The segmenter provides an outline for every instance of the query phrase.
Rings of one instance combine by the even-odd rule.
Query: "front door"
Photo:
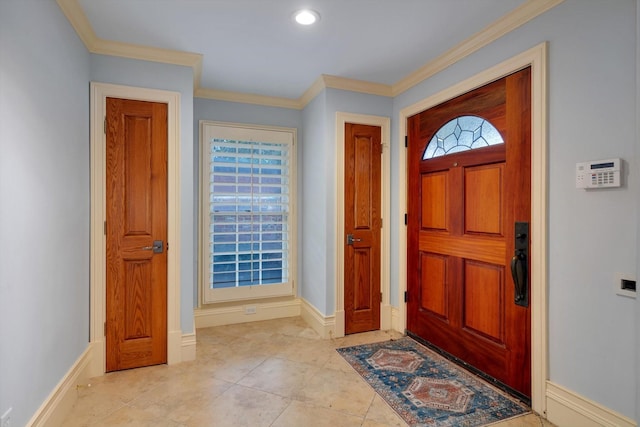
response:
[[[526,226],[530,220],[530,86],[530,67],[408,118],[408,165],[408,281],[407,330],[525,396],[530,396],[530,311],[527,285],[528,245]]]
[[[381,127],[375,126],[345,123],[345,186],[344,190],[345,210],[345,232],[344,287],[345,333],[349,334],[380,329],[380,315],[381,293],[380,282],[381,230]]]
[[[167,363],[167,187],[167,105],[162,103],[106,98],[106,221],[105,225],[106,243],[106,371],[111,371]]]

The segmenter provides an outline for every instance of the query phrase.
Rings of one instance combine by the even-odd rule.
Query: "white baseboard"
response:
[[[383,330],[388,330],[392,328],[392,311],[393,307],[388,304],[381,304],[380,329]]]
[[[300,299],[292,299],[292,300],[276,302],[254,303],[242,302],[237,305],[228,307],[196,309],[194,312],[195,327],[199,328],[267,320],[280,318],[301,316],[301,304]],[[250,314],[246,314],[246,307],[255,308],[255,313]]]
[[[546,400],[547,416],[548,420],[556,425],[564,427],[632,427],[637,426],[636,422],[631,419],[588,399],[583,397],[572,391],[551,382],[547,380],[546,395]]]
[[[167,349],[167,364],[170,365],[182,362],[181,361],[182,349],[182,332],[179,330],[172,330],[168,332]]]
[[[91,361],[91,354],[90,347],[87,347],[68,372],[60,381],[32,417],[27,424],[28,427],[56,427],[61,425],[77,399],[77,389],[78,385],[85,385],[90,377]]]
[[[305,300],[301,300],[301,316],[309,325],[312,328],[324,339],[336,337],[336,316],[325,316],[321,313],[312,305]]]
[[[345,311],[343,310],[336,310],[335,313],[334,318],[335,322],[334,331],[334,338],[338,338],[346,336],[345,335]]]
[[[391,320],[391,329],[399,332],[403,333],[405,332],[404,330],[400,330],[399,313],[399,309],[397,307],[391,306],[391,314],[390,312]]]
[[[194,328],[194,332],[187,334],[182,335],[181,352],[181,361],[183,362],[188,361],[192,361],[196,359],[196,333]]]

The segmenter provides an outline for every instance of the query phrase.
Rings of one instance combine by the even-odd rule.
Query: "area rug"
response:
[[[403,419],[412,427],[435,426],[481,426],[524,414],[530,411],[526,405],[500,391],[479,378],[408,337],[395,340],[336,349],[344,358]]]

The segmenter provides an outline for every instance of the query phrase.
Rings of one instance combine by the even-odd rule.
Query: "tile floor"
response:
[[[78,400],[63,423],[64,427],[89,426],[137,426],[188,427],[211,426],[332,427],[347,426],[380,427],[406,425],[338,354],[334,348],[400,337],[399,333],[379,331],[353,335],[338,339],[323,340],[299,317],[200,329],[197,330],[197,356],[195,361],[170,366],[164,365],[111,373],[91,379],[90,386],[78,387]],[[552,426],[546,421],[532,414],[493,425],[504,427]]]

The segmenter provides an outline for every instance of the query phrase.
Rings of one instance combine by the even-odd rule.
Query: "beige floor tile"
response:
[[[553,427],[553,424],[552,424],[535,414],[532,413],[512,418],[508,420],[503,421],[491,424],[492,427]]]
[[[98,425],[113,427],[127,426],[128,427],[183,427],[183,425],[166,418],[161,418],[143,410],[126,406],[121,408],[102,420]]]
[[[77,401],[64,422],[63,427],[131,426],[190,427],[226,426],[321,427],[359,426],[366,427],[385,427],[406,425],[334,349],[341,347],[396,339],[402,336],[398,332],[376,331],[334,339],[322,339],[301,317],[197,329],[196,360],[171,366],[163,365],[111,373],[90,380],[91,387],[79,388]],[[499,427],[548,427],[552,426],[533,414],[494,424]]]
[[[404,427],[408,424],[401,419],[397,414],[380,396],[376,394],[366,415],[364,426],[375,427],[373,426]]]
[[[350,373],[355,372],[353,368],[338,352],[334,350],[327,361],[322,368],[327,369],[331,369],[344,372]]]
[[[214,400],[220,396],[234,384],[193,372],[189,372],[178,378],[174,378],[143,394],[128,404],[132,407],[144,410],[158,417],[169,419],[181,423],[187,421],[191,416],[193,412],[213,403]]]
[[[302,385],[318,371],[320,367],[313,365],[280,358],[269,358],[240,380],[239,379],[238,384],[260,390],[276,394],[280,396],[291,398],[295,396]]]
[[[235,385],[216,399],[212,403],[194,411],[190,418],[184,421],[185,425],[191,427],[213,426],[230,427],[268,427],[277,419],[289,404],[291,400],[277,395],[238,385]]]
[[[359,427],[362,423],[362,418],[346,414],[329,409],[315,406],[310,404],[297,401],[293,401],[275,421],[271,427]]]
[[[324,369],[319,371],[305,383],[296,399],[311,403],[317,406],[324,407],[343,412],[363,418],[366,414],[372,402],[375,392],[369,385],[362,381],[358,374],[354,372],[350,373],[328,369]]]

